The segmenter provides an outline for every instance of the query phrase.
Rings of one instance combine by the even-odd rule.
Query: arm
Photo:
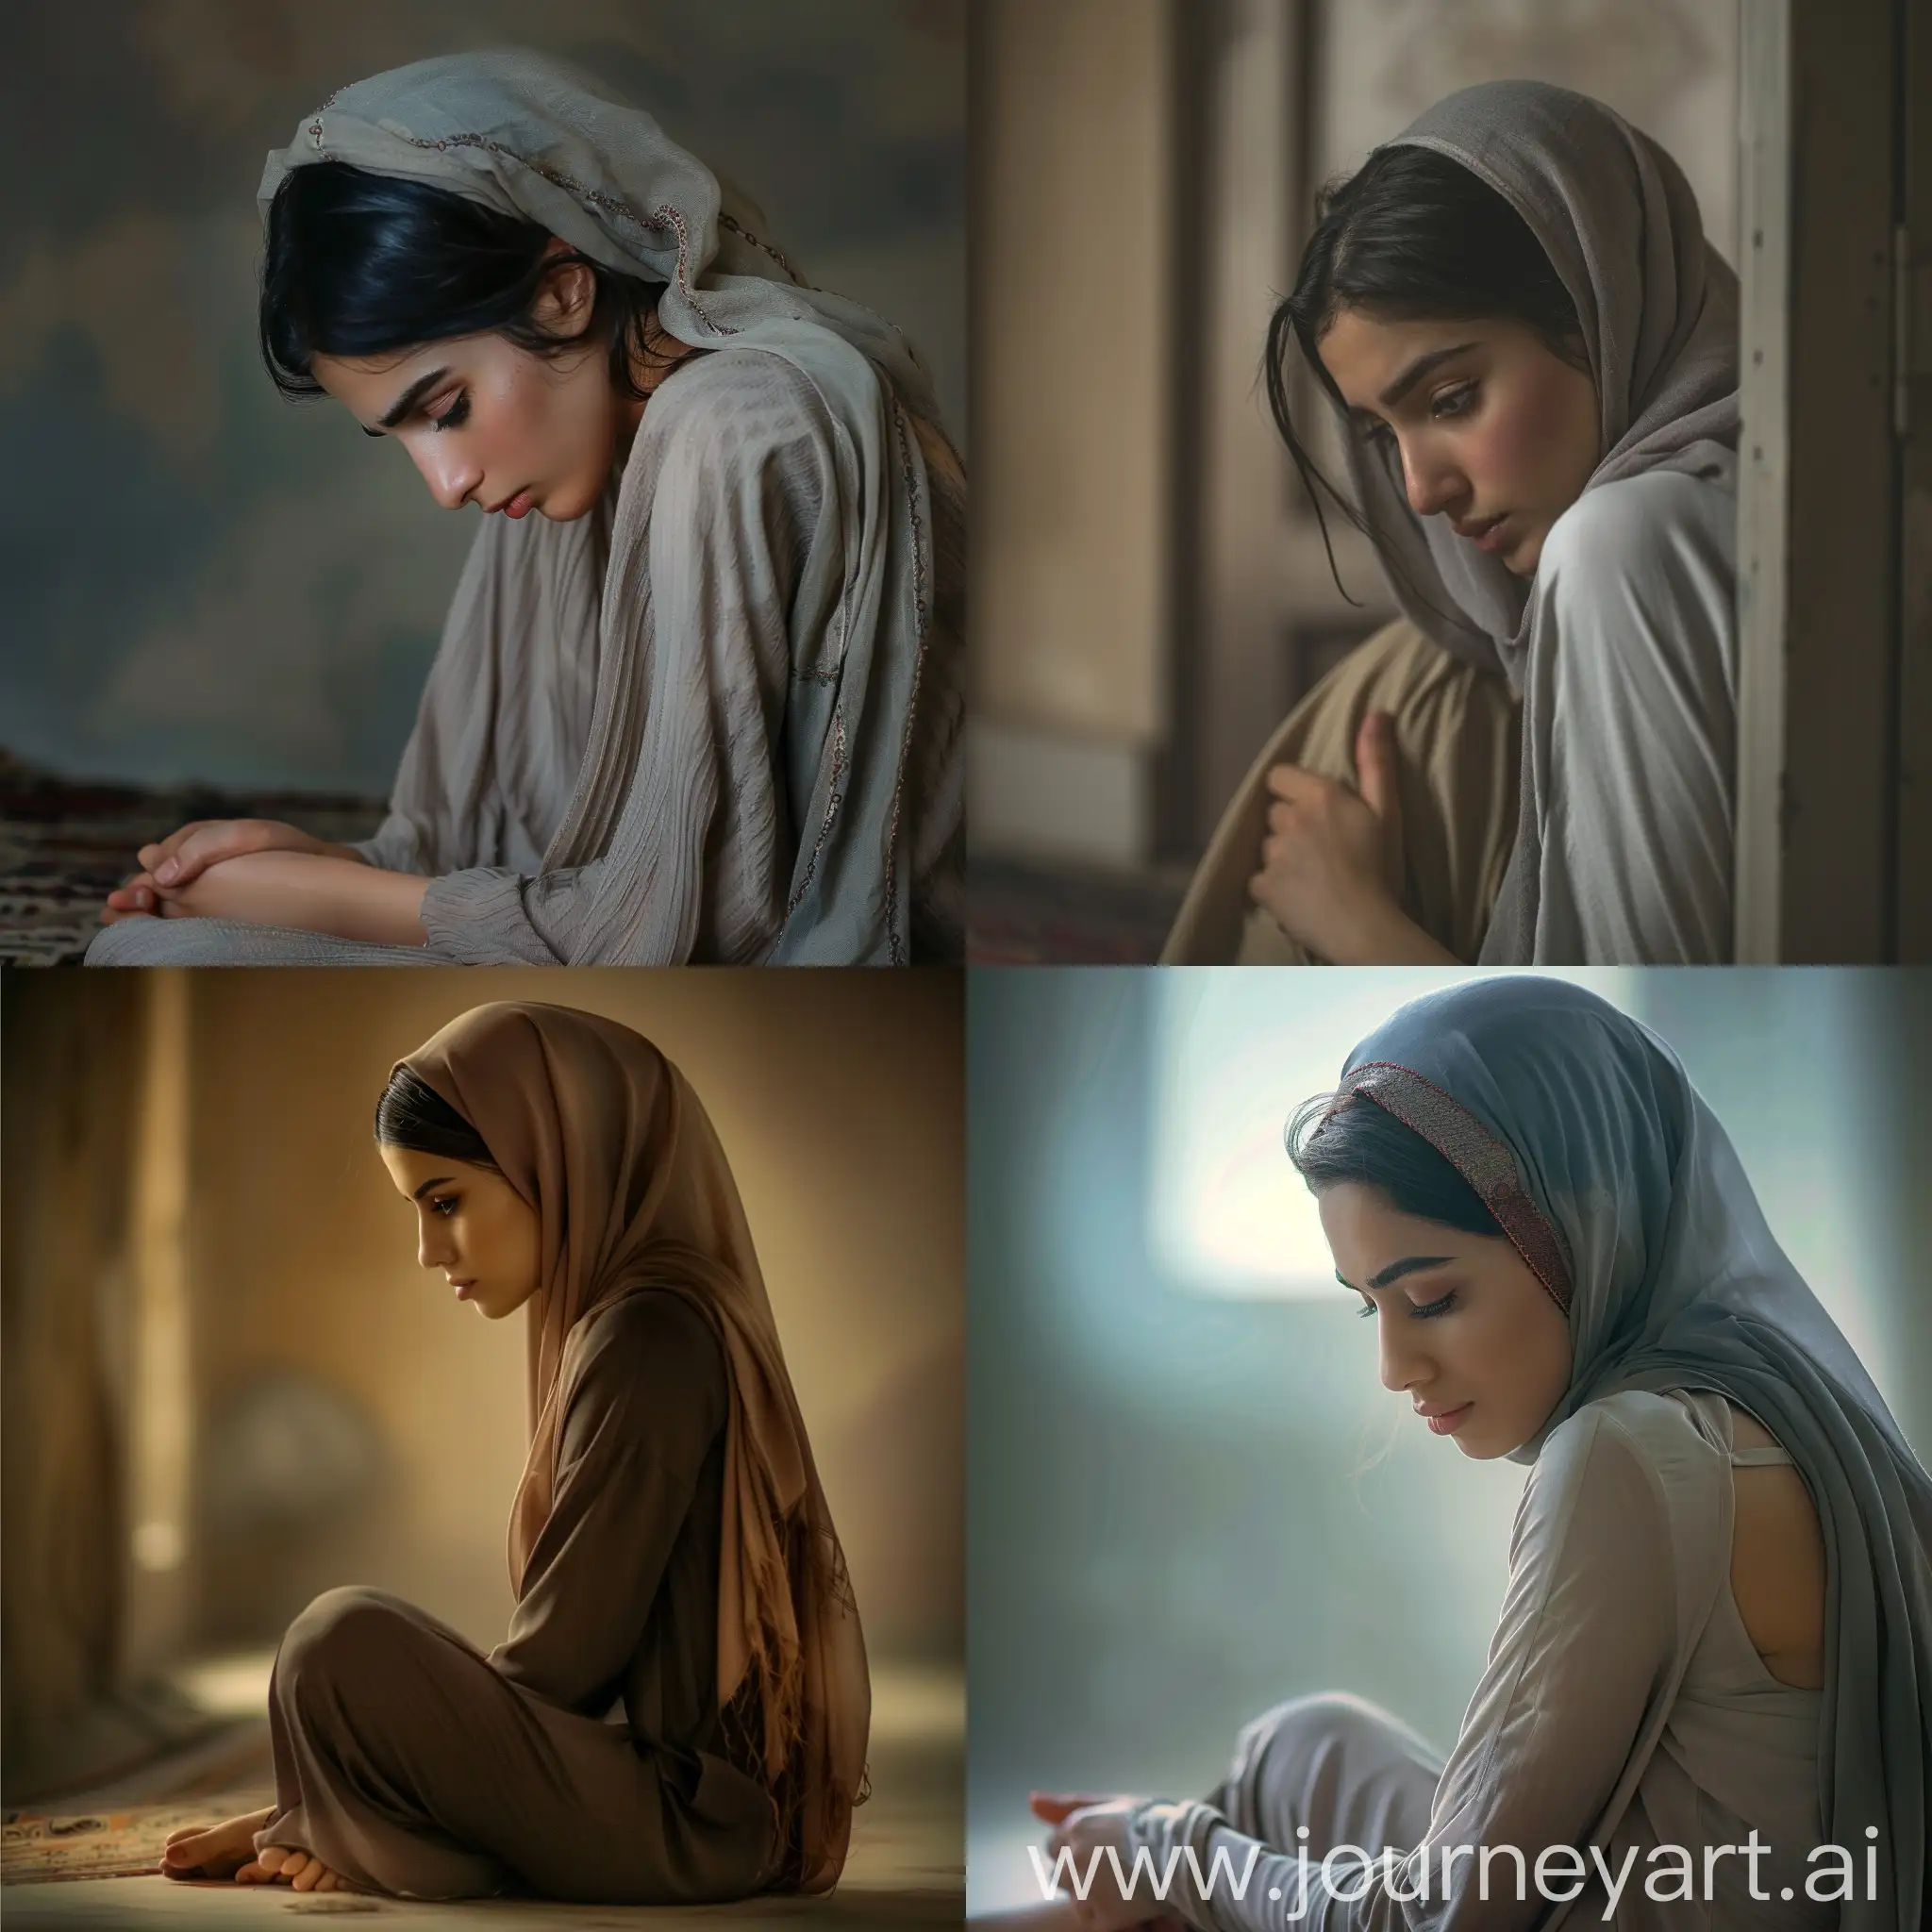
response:
[[[783,925],[797,833],[782,753],[795,654],[809,658],[832,631],[840,596],[836,465],[829,423],[803,378],[774,358],[724,352],[693,360],[655,396],[641,425],[615,528],[593,757],[602,768],[579,783],[607,794],[609,829],[598,857],[550,872],[481,866],[438,877],[425,898],[425,922],[438,953],[464,962],[680,964],[701,946],[725,959],[757,959]]]
[[[1512,1542],[1509,1584],[1485,1673],[1437,1790],[1428,1835],[1419,1847],[1396,1849],[1393,1891],[1417,1894],[1425,1859],[1430,1899],[1406,1903],[1391,1895],[1389,1865],[1379,1864],[1365,1891],[1360,1865],[1336,1869],[1331,1888],[1317,1857],[1309,1858],[1306,1916],[1285,1923],[1310,1932],[1405,1932],[1480,1924],[1487,1932],[1521,1932],[1579,1874],[1574,1849],[1605,1844],[1628,1792],[1621,1784],[1631,1751],[1671,1671],[1675,1644],[1676,1568],[1664,1500],[1650,1462],[1616,1420],[1588,1408],[1550,1437],[1526,1489]],[[1131,1823],[1129,1843],[1147,1846],[1158,1870],[1173,1852],[1182,1858],[1173,1904],[1191,1925],[1218,1932],[1277,1932],[1304,1894],[1299,1858],[1257,1845],[1205,1803],[1141,1806]],[[1255,1852],[1253,1874],[1240,1902],[1224,1887],[1209,1900],[1186,1881],[1188,1847],[1205,1874],[1222,1854],[1238,1875]],[[1528,1876],[1519,1900],[1514,1858],[1501,1850],[1491,1857],[1486,1903],[1480,1898],[1480,1847],[1519,1847]],[[1537,1858],[1549,1847],[1548,1896],[1537,1890]],[[1644,1870],[1631,1866],[1624,1889],[1642,1886]],[[1614,1885],[1619,1862],[1605,1852]],[[1584,1849],[1581,1872],[1596,1871]]]
[[[1537,958],[1603,963],[1721,963],[1731,959],[1736,731],[1733,498],[1708,483],[1665,472],[1592,491],[1553,530],[1537,590],[1557,641],[1529,667],[1531,712],[1552,721],[1530,753],[1546,816]]]
[[[602,1717],[621,1685],[712,1444],[725,1424],[727,1397],[723,1355],[703,1316],[675,1293],[642,1292],[628,1298],[592,1323],[561,1423],[552,1510],[530,1559],[506,1640],[489,1657],[502,1675],[569,1709]]]
[[[159,905],[163,917],[214,917],[334,935],[343,939],[379,944],[422,945],[425,937],[419,910],[427,881],[419,876],[385,872],[355,858],[317,852],[263,849],[212,863],[189,884],[163,895]]]

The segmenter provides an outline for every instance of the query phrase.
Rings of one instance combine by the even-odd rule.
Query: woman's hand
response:
[[[270,819],[192,821],[160,841],[141,847],[136,858],[142,870],[108,897],[105,924],[126,914],[161,912],[167,893],[189,886],[210,866],[245,853],[282,849],[360,860],[353,848],[328,843],[292,825]]]
[[[1355,746],[1359,791],[1290,765],[1275,766],[1266,780],[1274,801],[1269,808],[1260,869],[1249,881],[1249,892],[1290,935],[1321,958],[1336,964],[1451,961],[1452,957],[1402,912],[1403,855],[1393,719],[1379,710],[1366,716]]]
[[[1127,1833],[1131,1816],[1144,1801],[1137,1797],[1034,1792],[1028,1802],[1035,1816],[1055,1827],[1048,1840],[1048,1852],[1057,1859],[1065,1853],[1074,1873],[1092,1875],[1084,1899],[1074,1895],[1072,1907],[1082,1932],[1123,1932],[1137,1926],[1183,1928],[1152,1893],[1124,1897],[1116,1877],[1133,1880],[1135,1851]]]
[[[394,873],[335,856],[332,852],[269,849],[243,853],[209,865],[190,884],[163,887],[133,880],[122,892],[149,895],[155,902],[151,908],[109,908],[103,920],[135,916],[144,909],[164,917],[212,917],[321,933],[367,943],[419,946],[427,942],[419,911],[429,881],[421,875]]]

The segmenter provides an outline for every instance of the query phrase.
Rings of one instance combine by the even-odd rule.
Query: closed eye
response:
[[[1451,1290],[1433,1302],[1420,1305],[1410,1304],[1407,1311],[1415,1319],[1431,1319],[1447,1313],[1457,1302],[1457,1291]],[[1359,1317],[1367,1319],[1378,1312],[1376,1304],[1365,1298],[1362,1306],[1357,1311]]]

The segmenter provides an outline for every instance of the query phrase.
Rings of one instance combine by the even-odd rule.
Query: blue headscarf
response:
[[[1729,1139],[1665,1042],[1597,996],[1569,982],[1513,975],[1464,984],[1406,1004],[1349,1056],[1341,1090],[1374,1101],[1423,1135],[1463,1173],[1570,1319],[1573,1351],[1570,1385],[1537,1434],[1510,1458],[1532,1463],[1551,1432],[1583,1405],[1618,1390],[1716,1390],[1756,1416],[1790,1452],[1817,1508],[1826,1554],[1825,1678],[1821,1716],[1821,1811],[1831,1843],[1862,1846],[1868,1824],[1880,1828],[1880,1899],[1844,1902],[1842,1932],[1932,1924],[1925,1847],[1932,1810],[1932,1484],[1850,1345],[1774,1239]]]

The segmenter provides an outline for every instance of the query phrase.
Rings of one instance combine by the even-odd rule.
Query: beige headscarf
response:
[[[477,1130],[508,1182],[539,1212],[545,1278],[527,1306],[531,1447],[509,1523],[509,1571],[516,1589],[551,1510],[559,1429],[559,1398],[585,1320],[632,1292],[670,1290],[697,1307],[718,1337],[730,1382],[719,1591],[718,1695],[722,1713],[744,1712],[759,1732],[750,1740],[777,1807],[789,1851],[785,1877],[803,1891],[827,1890],[839,1878],[863,1779],[871,1701],[861,1629],[841,1547],[816,1471],[741,1204],[724,1151],[697,1096],[677,1069],[643,1037],[611,1021],[566,1007],[509,1001],[474,1008],[402,1061]]]

